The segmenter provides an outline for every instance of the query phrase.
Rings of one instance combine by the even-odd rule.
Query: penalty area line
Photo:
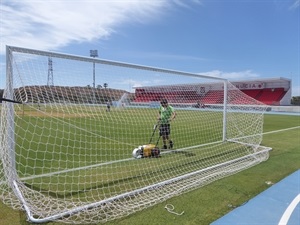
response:
[[[300,128],[300,126],[295,126],[297,127],[285,128],[287,129],[276,130],[268,132],[263,133],[263,135],[268,134],[276,133],[286,131]]]

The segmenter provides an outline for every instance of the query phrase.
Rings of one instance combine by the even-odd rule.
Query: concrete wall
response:
[[[271,110],[271,111],[278,112],[288,112],[299,113],[300,115],[300,106],[270,106]]]

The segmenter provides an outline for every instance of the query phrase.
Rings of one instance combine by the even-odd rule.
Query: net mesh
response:
[[[27,49],[23,48],[8,47],[7,62],[8,66],[6,87],[4,91],[4,100],[1,107],[0,194],[2,201],[13,208],[25,210],[29,219],[35,222],[58,221],[75,224],[104,222],[125,216],[153,205],[172,197],[200,187],[221,178],[248,168],[268,159],[270,149],[260,145],[262,139],[263,117],[266,106],[245,94],[229,82],[199,75],[109,61]],[[170,137],[174,145],[172,149],[162,149],[163,141],[159,134],[159,128],[153,128],[157,121],[161,99],[166,99],[176,112],[176,118],[170,123],[171,129]],[[160,156],[137,159],[132,156],[134,149],[154,142],[160,150]],[[53,83],[46,85],[49,77]]]

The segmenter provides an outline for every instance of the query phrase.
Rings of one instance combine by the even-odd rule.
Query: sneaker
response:
[[[169,141],[169,148],[172,149],[173,147],[173,141]]]
[[[163,145],[163,148],[161,149],[167,149],[167,145]]]

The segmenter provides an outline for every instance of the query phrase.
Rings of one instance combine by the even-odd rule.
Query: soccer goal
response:
[[[262,146],[263,116],[267,106],[246,95],[225,79],[184,72],[78,56],[7,46],[6,51],[6,84],[1,106],[0,149],[0,197],[3,202],[15,209],[24,210],[29,220],[36,223],[55,221],[77,224],[105,222],[131,214],[168,199],[208,184],[214,181],[246,169],[268,159],[271,148]],[[165,122],[170,128],[168,138],[161,132],[162,122],[159,118],[160,101],[165,100],[176,114],[174,120]],[[144,151],[151,145],[150,154],[142,153],[139,158],[134,154],[136,149]]]

